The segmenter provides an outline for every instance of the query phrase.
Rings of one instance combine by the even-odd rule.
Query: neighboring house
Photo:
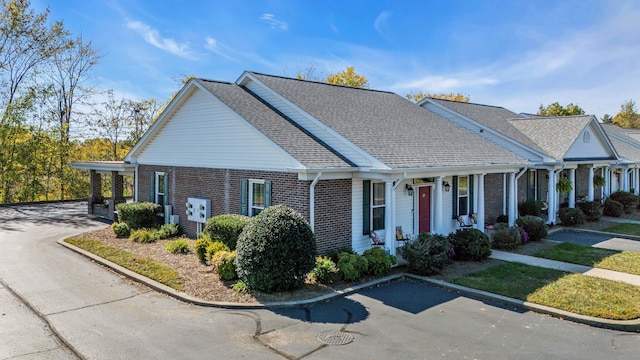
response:
[[[605,186],[609,193],[613,192],[618,189],[629,191],[639,194],[640,184],[640,130],[623,128],[610,124],[602,124],[602,126],[613,145],[620,156],[624,161],[620,163],[617,167],[611,168],[607,177],[611,180]]]
[[[396,252],[396,227],[411,236],[423,232],[447,233],[457,230],[459,215],[468,223],[470,214],[477,214],[477,228],[484,231],[486,208],[497,214],[503,213],[504,203],[512,210],[517,202],[515,194],[493,184],[493,180],[507,178],[513,185],[517,173],[531,165],[526,159],[391,92],[361,89],[249,72],[245,72],[233,83],[195,79],[189,81],[125,158],[125,162],[136,167],[136,198],[140,201],[152,201],[171,206],[172,213],[178,215],[181,226],[189,236],[195,236],[199,227],[185,216],[188,197],[211,200],[211,214],[240,213],[252,216],[271,204],[285,204],[304,214],[316,233],[320,253],[348,246],[359,252],[372,247],[368,235],[375,231],[392,254]],[[510,223],[515,220],[515,212],[510,212]]]
[[[544,117],[519,115],[501,107],[426,98],[418,104],[426,109],[528,160],[530,164],[526,169],[518,173],[515,191],[519,202],[529,199],[544,201],[548,204],[547,223],[555,223],[558,209],[562,206],[574,207],[577,199],[582,198],[592,201],[602,196],[607,196],[614,187],[602,194],[602,190],[594,187],[593,178],[596,173],[602,173],[605,178],[609,174],[616,174],[616,168],[627,166],[624,159],[619,158],[618,154],[596,118],[592,115],[561,117]],[[558,194],[555,186],[559,178],[567,178],[573,183],[573,190],[567,194]],[[501,183],[508,189],[507,181],[503,179]],[[621,182],[621,189],[627,186]]]

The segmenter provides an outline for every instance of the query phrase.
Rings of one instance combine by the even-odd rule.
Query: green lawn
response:
[[[640,253],[629,251],[622,251],[598,248],[589,246],[567,243],[562,243],[538,252],[533,256],[544,258],[599,268],[640,275]]]
[[[621,234],[633,235],[636,235],[640,236],[640,224],[620,223],[605,229],[602,231]]]
[[[112,247],[91,239],[80,239],[74,238],[65,240],[66,242],[90,252],[96,255],[149,278],[159,282],[177,290],[184,290],[184,283],[178,272],[172,268],[166,265],[147,258],[137,257],[135,254]]]
[[[452,280],[453,283],[530,302],[580,314],[609,319],[624,320],[640,318],[640,287],[604,279],[592,277],[517,263],[506,263]]]

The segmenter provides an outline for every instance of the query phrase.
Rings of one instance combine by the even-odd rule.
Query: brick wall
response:
[[[309,221],[309,191],[310,181],[299,181],[296,173],[219,169],[140,165],[138,170],[139,178],[138,183],[139,201],[149,201],[151,176],[156,172],[165,172],[168,176],[169,188],[168,201],[173,207],[173,213],[179,215],[181,228],[191,238],[196,238],[196,223],[187,220],[185,203],[189,197],[211,199],[211,215],[240,212],[240,179],[253,179],[270,180],[272,184],[272,204],[284,204],[298,211]],[[350,180],[318,181],[315,191],[315,231],[319,253],[325,253],[329,250],[351,245],[351,193]]]
[[[503,213],[503,174],[488,174],[484,176],[485,202],[485,224],[491,224],[495,223],[497,217]]]

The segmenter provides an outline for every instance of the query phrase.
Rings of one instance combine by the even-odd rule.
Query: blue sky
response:
[[[461,92],[469,95],[472,102],[502,106],[517,112],[536,112],[539,105],[558,101],[563,105],[574,103],[599,117],[606,113],[615,115],[625,100],[640,101],[640,2],[623,0],[503,1],[460,0],[456,1],[354,1],[338,0],[308,1],[256,1],[108,0],[31,0],[37,12],[50,7],[50,19],[63,20],[67,29],[92,43],[105,56],[95,69],[91,84],[131,97],[166,99],[180,87],[179,80],[188,75],[233,82],[245,70],[292,77],[313,63],[319,75],[334,73],[351,66],[368,79],[372,88],[392,91],[404,96],[409,92]]]

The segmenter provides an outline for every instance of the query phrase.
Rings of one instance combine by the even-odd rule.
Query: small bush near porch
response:
[[[420,275],[432,275],[441,272],[449,262],[452,254],[452,248],[450,243],[448,237],[441,235],[435,235],[427,233],[421,233],[416,240],[407,244],[399,249],[402,257],[408,262],[407,266],[410,272]]]
[[[126,223],[132,231],[133,230],[144,228],[157,228],[160,224],[160,218],[159,216],[162,212],[162,206],[158,204],[147,202],[135,202],[131,203],[121,203],[116,205],[119,221]]]

